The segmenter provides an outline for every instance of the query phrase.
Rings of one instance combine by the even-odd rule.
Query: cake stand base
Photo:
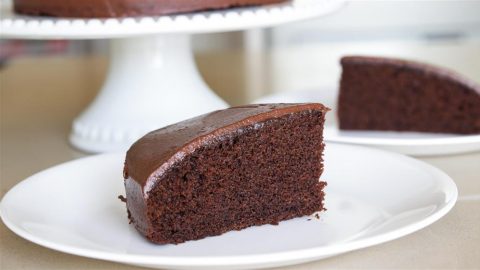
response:
[[[226,103],[212,92],[202,79],[196,67],[190,45],[190,38],[188,34],[172,34],[110,40],[111,54],[109,71],[105,82],[99,94],[89,107],[74,121],[70,137],[70,141],[75,147],[88,152],[107,152],[125,150],[136,140],[149,131],[186,119],[215,110],[227,107]]]

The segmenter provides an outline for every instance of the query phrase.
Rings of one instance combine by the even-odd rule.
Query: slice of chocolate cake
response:
[[[282,2],[287,0],[13,0],[15,13],[39,16],[91,18],[129,17],[165,15],[215,9],[221,9],[233,7],[270,4]]]
[[[151,132],[133,144],[127,152],[124,173],[129,218],[139,232],[151,241],[159,244],[176,243],[212,236],[257,225],[276,224],[283,220],[312,214],[323,209],[324,194],[323,189],[326,184],[318,179],[323,171],[322,155],[324,147],[322,133],[327,108],[319,103],[305,104],[283,104],[251,105],[216,111]]]
[[[409,131],[443,133],[474,134],[480,134],[480,86],[450,71],[420,63],[395,59],[368,57],[352,56],[342,58],[341,63],[343,70],[341,78],[340,91],[338,102],[338,114],[340,129],[347,130],[368,130]]]

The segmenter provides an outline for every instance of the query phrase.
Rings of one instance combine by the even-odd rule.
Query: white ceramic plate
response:
[[[363,131],[341,131],[338,127],[336,116],[336,103],[338,90],[332,89],[323,89],[315,91],[305,91],[281,93],[263,97],[253,102],[254,103],[302,102],[320,102],[332,108],[331,112],[327,114],[327,120],[324,133],[325,140],[331,142],[370,146],[415,156],[425,156],[455,154],[480,151],[480,135],[467,135],[449,134],[406,132]]]
[[[389,241],[411,233],[427,226],[445,215],[453,206],[457,198],[457,190],[453,181],[443,172],[427,164],[405,156],[380,150],[328,143],[325,156],[326,169],[322,179],[328,181],[326,204],[328,211],[321,214],[320,219],[304,217],[282,222],[277,226],[268,225],[227,233],[223,235],[177,245],[155,245],[148,242],[128,223],[125,206],[116,197],[124,192],[122,174],[123,154],[111,154],[94,156],[62,164],[37,174],[23,181],[6,194],[0,205],[1,216],[5,224],[18,235],[40,245],[68,253],[94,258],[143,266],[179,269],[230,269],[270,267],[295,264],[319,259]]]

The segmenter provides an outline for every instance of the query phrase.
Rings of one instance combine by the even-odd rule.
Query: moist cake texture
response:
[[[152,16],[164,15],[216,9],[221,9],[235,7],[257,5],[263,5],[284,2],[287,0],[14,0],[14,9],[16,13],[29,15],[59,17],[96,18],[123,17]]]
[[[326,183],[318,179],[323,171],[323,125],[328,108],[318,103],[304,104],[272,104],[235,107],[210,113],[151,132],[136,142],[127,152],[124,170],[128,217],[139,232],[152,242],[162,244],[183,242],[221,234],[233,230],[240,230],[254,225],[276,224],[280,221],[311,214],[324,210],[324,188]]]
[[[338,117],[341,130],[371,130],[404,131],[467,134],[480,134],[480,86],[449,70],[421,63],[396,59],[373,57],[352,56],[341,59],[342,71],[338,104]]]

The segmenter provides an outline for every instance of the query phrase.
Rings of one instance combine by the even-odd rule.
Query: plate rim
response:
[[[390,138],[368,137],[354,137],[348,136],[344,137],[336,135],[332,136],[325,136],[325,141],[336,143],[343,143],[367,145],[399,146],[437,146],[446,144],[453,145],[461,145],[469,143],[480,143],[480,134],[474,134],[472,135],[468,134],[464,135],[456,134],[451,134],[453,137],[438,138],[440,137],[424,138],[416,138],[400,139]],[[340,130],[337,123],[334,124],[326,125],[325,128],[335,129],[335,134],[343,131],[350,132],[348,131],[360,132],[364,131],[369,132],[386,132],[403,133],[400,131],[390,131],[358,130]],[[436,133],[425,133],[428,134],[438,134]],[[404,133],[410,133],[409,131]]]
[[[448,213],[456,204],[458,197],[458,189],[452,178],[439,169],[427,163],[405,155],[380,149],[334,143],[327,144],[350,148],[358,148],[358,150],[378,152],[378,153],[396,156],[396,158],[406,159],[424,168],[435,175],[434,179],[441,182],[446,194],[446,201],[444,205],[427,216],[417,221],[393,230],[364,238],[355,239],[351,241],[324,246],[271,253],[227,256],[177,256],[126,254],[121,254],[109,251],[94,250],[86,248],[80,248],[43,239],[30,233],[8,219],[4,211],[5,204],[16,189],[33,181],[37,181],[42,175],[59,168],[69,166],[74,163],[80,163],[86,160],[112,158],[119,155],[120,152],[95,155],[85,157],[65,162],[34,174],[18,183],[7,192],[0,201],[0,217],[3,222],[12,232],[29,241],[41,246],[65,253],[84,257],[129,264],[144,265],[153,265],[167,267],[191,267],[246,266],[276,264],[294,261],[310,261],[380,244],[394,240],[420,230],[436,222]]]

